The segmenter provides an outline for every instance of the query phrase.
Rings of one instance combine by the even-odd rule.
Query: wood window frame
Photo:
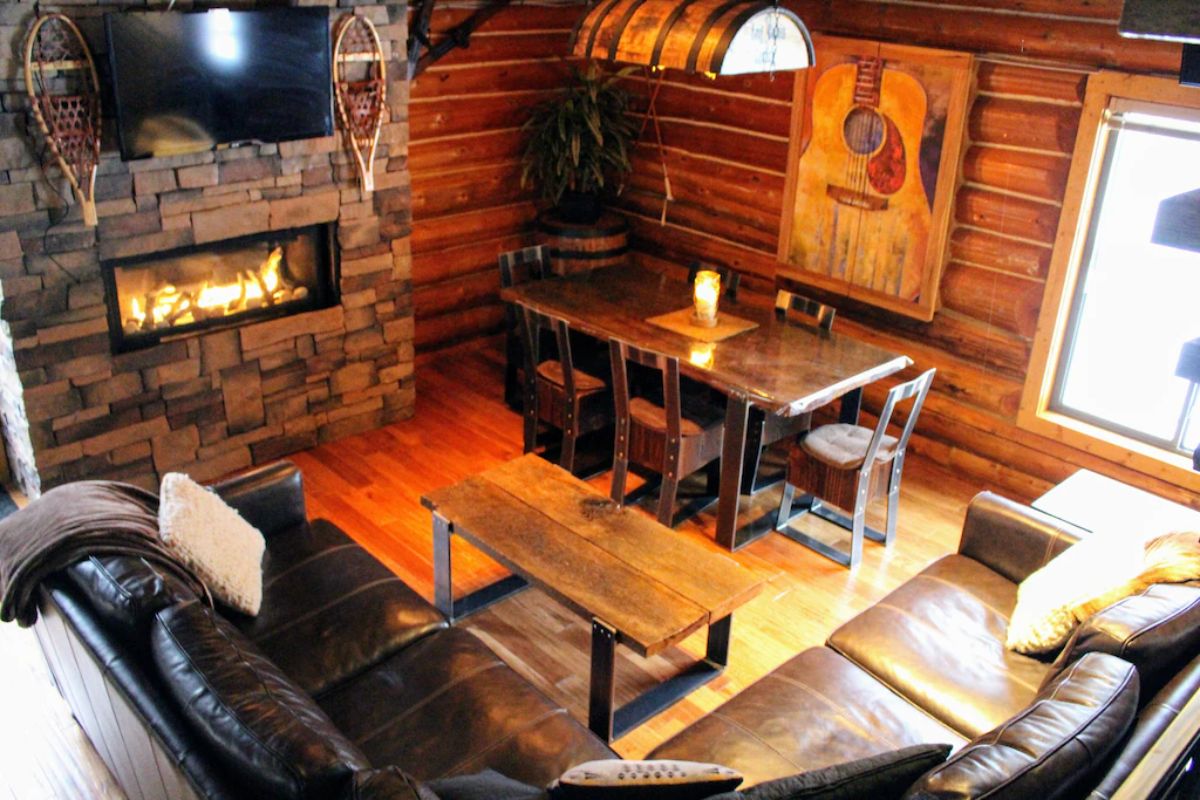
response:
[[[1018,413],[1018,426],[1038,435],[1200,493],[1200,472],[1193,471],[1190,458],[1057,412],[1050,409],[1068,321],[1070,317],[1085,251],[1107,144],[1104,115],[1113,100],[1120,98],[1200,109],[1200,89],[1182,87],[1174,79],[1101,71],[1089,77],[1051,262]]]

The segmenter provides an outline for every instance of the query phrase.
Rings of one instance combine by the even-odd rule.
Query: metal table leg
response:
[[[615,663],[617,631],[599,619],[593,619],[588,724],[590,729],[609,743],[643,722],[668,708],[723,672],[728,660],[732,620],[732,614],[711,623],[708,628],[706,656],[675,676],[653,687],[614,711],[615,693]]]
[[[457,600],[453,598],[451,542],[453,527],[449,520],[434,511],[433,515],[433,560],[434,582],[434,605],[447,619],[451,624],[517,592],[527,587],[527,582],[518,575],[510,575]]]
[[[721,546],[731,551],[736,549],[736,535],[749,409],[749,401],[745,395],[732,393],[728,396],[721,459],[721,473],[716,540]]]

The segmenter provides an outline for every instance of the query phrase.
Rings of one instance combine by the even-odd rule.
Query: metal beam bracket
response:
[[[512,0],[494,0],[488,4],[477,9],[465,20],[446,32],[441,40],[435,45],[432,41],[430,34],[431,19],[435,0],[420,0],[410,30],[408,40],[408,76],[411,80],[433,63],[455,49],[469,47],[471,34],[481,25],[509,4]]]

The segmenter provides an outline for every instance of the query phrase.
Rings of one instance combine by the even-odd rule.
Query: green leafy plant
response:
[[[629,154],[636,129],[634,119],[628,115],[629,93],[618,85],[629,69],[606,75],[592,62],[586,72],[574,67],[572,81],[559,95],[537,106],[522,128],[530,135],[522,159],[521,186],[538,185],[544,199],[556,205],[567,191],[596,195],[615,183],[618,193],[631,169]]]

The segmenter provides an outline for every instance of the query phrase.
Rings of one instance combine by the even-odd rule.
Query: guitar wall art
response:
[[[817,62],[814,68],[797,74],[784,220],[780,240],[780,260],[803,270],[798,276],[803,281],[920,319],[931,320],[937,304],[937,288],[946,249],[947,230],[959,167],[972,72],[970,54],[822,36],[816,43]]]

